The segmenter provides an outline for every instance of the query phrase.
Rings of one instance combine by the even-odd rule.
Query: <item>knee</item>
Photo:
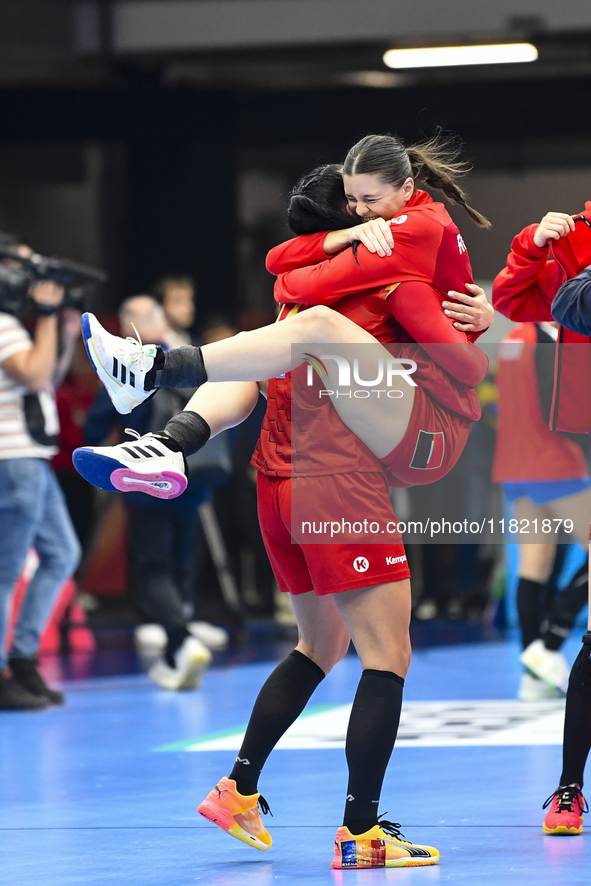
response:
[[[373,669],[389,671],[404,679],[409,671],[412,651],[409,637],[385,644],[373,643],[371,648],[358,650],[361,663],[363,669]]]
[[[334,635],[329,638],[322,638],[318,641],[314,642],[307,642],[301,638],[296,648],[317,664],[325,674],[328,674],[337,663],[347,654],[350,643],[350,636],[346,630],[337,636]]]
[[[336,312],[327,307],[322,305],[314,306],[300,314],[304,336],[304,340],[308,340],[313,339],[319,342],[331,340],[338,326],[339,316]]]

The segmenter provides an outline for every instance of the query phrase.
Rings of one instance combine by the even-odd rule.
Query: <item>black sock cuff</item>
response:
[[[403,687],[404,687],[405,683],[405,679],[401,677],[393,672],[385,671],[374,669],[365,669],[362,673],[362,677],[368,675],[378,676],[395,681]]]
[[[308,668],[311,675],[313,675],[317,678],[319,682],[325,678],[326,674],[320,667],[307,656],[295,649],[288,654],[287,658],[293,658],[300,666]]]
[[[207,374],[204,363],[201,348],[192,346],[184,346],[163,352],[163,366],[155,371],[154,387],[160,387],[196,388],[207,381]]]
[[[530,579],[519,577],[518,582],[522,587],[530,587],[538,589],[544,588],[548,582],[541,582]]]
[[[199,414],[190,410],[184,410],[169,420],[161,434],[175,443],[186,457],[200,450],[211,437],[211,429],[206,420]]]

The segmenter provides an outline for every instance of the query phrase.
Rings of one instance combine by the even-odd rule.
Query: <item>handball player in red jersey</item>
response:
[[[463,292],[472,279],[463,244],[451,219],[438,208],[425,220],[426,240],[415,245],[417,268],[414,280],[407,248],[405,265],[399,270],[396,234],[376,220],[400,217],[415,195],[414,177],[422,178],[465,206],[465,197],[457,184],[458,168],[438,141],[406,150],[396,138],[380,137],[378,144],[366,143],[365,161],[376,164],[369,175],[354,168],[350,184],[355,186],[360,176],[383,194],[369,237],[385,255],[372,255],[372,262],[393,262],[385,281],[368,276],[350,302],[368,302],[354,321],[345,315],[348,292],[333,300],[334,311],[320,305],[299,311],[276,325],[240,335],[227,342],[167,352],[107,336],[93,317],[86,317],[84,328],[88,354],[120,411],[126,412],[151,394],[146,385],[201,385],[186,410],[166,425],[165,431],[119,447],[86,448],[77,452],[76,466],[90,482],[110,488],[136,488],[166,497],[182,492],[183,452],[195,451],[213,434],[244,419],[253,407],[261,387],[253,380],[267,377],[268,408],[254,462],[259,471],[259,512],[266,545],[281,590],[289,591],[300,631],[297,647],[275,670],[259,692],[235,766],[199,806],[200,813],[243,842],[264,851],[272,844],[259,813],[269,808],[258,792],[258,778],[269,753],[299,715],[323,677],[345,655],[352,638],[363,668],[345,739],[349,778],[343,827],[337,831],[333,868],[362,868],[428,865],[438,862],[438,850],[405,842],[397,825],[377,818],[382,783],[398,729],[404,681],[409,663],[410,582],[405,553],[399,535],[386,545],[326,544],[294,544],[291,528],[291,491],[300,484],[316,503],[356,495],[378,519],[393,518],[384,467],[404,486],[414,481],[412,471],[428,473],[429,465],[414,466],[405,446],[409,431],[417,445],[416,406],[429,429],[434,420],[449,433],[449,445],[431,476],[435,479],[448,451],[458,455],[472,418],[476,418],[476,403],[470,391],[486,372],[486,359],[442,314],[441,304],[454,284]],[[300,473],[292,473],[290,369],[304,362],[313,343],[378,345],[379,340],[415,348],[417,372],[437,375],[456,411],[411,384],[403,398],[387,406],[385,418],[374,408],[364,413],[374,430],[366,436],[358,413],[326,398],[309,415],[307,455],[297,461]],[[421,300],[414,313],[428,312],[435,323],[442,319],[446,330],[426,338],[429,349],[442,340],[459,348],[456,362],[420,355],[416,337],[397,320],[390,295],[416,283],[415,297]],[[337,241],[335,264],[349,245],[342,233],[327,234],[330,224],[320,208],[321,225],[307,230],[324,232],[329,250]],[[341,229],[351,228],[340,183]],[[336,388],[338,379],[332,366],[323,378]],[[320,171],[306,193],[328,181]],[[357,324],[367,321],[370,313],[375,336]],[[481,309],[467,308],[465,319]],[[438,310],[430,307],[435,290]]]
[[[575,278],[591,265],[591,203],[587,201],[585,210],[574,217],[562,212],[548,212],[538,224],[529,225],[513,239],[506,266],[496,277],[493,286],[493,303],[500,312],[518,322],[550,322],[563,319],[564,297]],[[583,644],[570,672],[566,697],[562,770],[558,787],[543,806],[548,809],[543,826],[546,834],[574,835],[582,833],[583,813],[589,810],[582,792],[584,770],[591,746],[591,604],[587,632],[582,639]],[[591,372],[590,359],[591,329],[584,330],[579,322],[575,331],[561,325],[558,330],[554,393],[549,423],[553,430],[591,434]]]

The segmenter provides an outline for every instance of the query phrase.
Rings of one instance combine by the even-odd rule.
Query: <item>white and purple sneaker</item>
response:
[[[156,344],[143,345],[137,332],[137,339],[120,337],[113,335],[103,328],[95,316],[90,313],[83,313],[81,321],[83,340],[90,361],[98,376],[103,383],[116,410],[121,414],[128,414],[137,406],[155,394],[155,389],[145,390],[146,376],[153,366],[159,348]]]
[[[187,476],[185,460],[182,451],[174,451],[168,447],[161,436],[150,434],[142,436],[129,428],[125,431],[138,439],[113,446],[93,447],[89,446],[76,449],[73,454],[73,463],[75,468],[89,483],[103,490],[126,492],[141,492],[160,499],[173,499],[181,495],[187,487]]]

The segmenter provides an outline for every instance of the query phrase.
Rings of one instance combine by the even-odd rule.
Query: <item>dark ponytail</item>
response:
[[[348,153],[343,166],[343,175],[374,174],[398,189],[408,177],[424,182],[432,188],[442,191],[449,200],[462,206],[478,226],[487,228],[492,225],[483,215],[467,204],[467,196],[459,184],[459,180],[469,172],[471,167],[465,161],[459,160],[460,148],[455,139],[442,137],[440,130],[427,141],[406,148],[400,139],[394,136],[370,135],[359,141]]]
[[[329,230],[336,230],[353,226],[359,223],[359,219],[348,214],[346,210],[346,201],[342,178],[342,166],[335,164],[329,164],[314,169],[299,180],[290,193],[288,207],[288,223],[290,228],[296,235],[316,233]]]

